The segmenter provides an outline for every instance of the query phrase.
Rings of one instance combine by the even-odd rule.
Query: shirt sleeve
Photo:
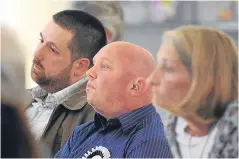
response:
[[[126,157],[127,158],[172,158],[172,156],[170,148],[166,140],[165,139],[159,140],[161,139],[158,139],[154,140],[148,140],[141,143],[137,145],[130,151]]]
[[[68,139],[68,140],[64,146],[56,153],[55,158],[65,158],[69,157],[70,154],[73,146],[76,140],[76,135],[78,131],[77,127],[73,132],[73,133]]]

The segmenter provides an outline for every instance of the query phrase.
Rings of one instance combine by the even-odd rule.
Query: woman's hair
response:
[[[1,38],[1,46],[2,44],[1,53],[1,85],[2,89],[1,94],[1,126],[2,130],[1,137],[1,158],[27,158],[40,157],[35,144],[34,139],[29,130],[26,118],[24,112],[25,105],[29,102],[24,86],[25,82],[24,65],[24,54],[22,54],[22,49],[20,45],[16,35],[9,27],[5,26],[1,26],[2,35]]]
[[[167,32],[164,35],[164,42],[168,42],[172,44],[179,56],[181,61],[189,71],[191,82],[191,86],[186,96],[176,108],[180,112],[187,112],[187,114],[195,116],[200,120],[204,122],[210,122],[221,116],[224,111],[227,104],[228,103],[233,100],[238,100],[238,49],[234,41],[229,36],[222,32],[213,28],[194,26],[183,26]]]

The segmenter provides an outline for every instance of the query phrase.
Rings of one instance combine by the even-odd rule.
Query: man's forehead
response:
[[[138,48],[133,45],[130,44],[125,42],[113,42],[115,43],[111,43],[102,48],[95,56],[93,60],[107,60],[112,62],[113,63],[119,63],[123,65],[128,65],[128,63],[132,63],[132,60],[135,59],[135,52],[139,51],[138,50]]]
[[[113,62],[113,59],[110,58],[106,56],[96,56],[93,58],[93,62],[100,61],[104,61]]]
[[[106,47],[102,49],[95,55],[96,56],[92,59],[95,60],[103,60],[114,61],[118,59],[119,59],[119,52],[118,52],[114,49],[107,47]]]
[[[64,29],[57,24],[52,20],[53,21],[48,22],[44,28],[43,29],[41,33],[40,33],[42,38],[47,42],[52,42],[56,44],[58,48],[63,49],[62,47],[65,47],[71,40],[73,36],[73,34],[69,31],[65,29]]]
[[[50,28],[56,26],[54,25],[58,25],[53,21],[55,20],[52,19],[48,21],[44,26],[42,30],[43,31],[45,31]]]
[[[70,38],[73,36],[72,32],[71,32],[68,30],[62,27],[56,23],[52,20],[50,20],[44,27],[42,30],[43,35],[44,34],[57,35],[58,35],[65,38],[66,36]],[[63,36],[59,34],[64,34],[64,36]]]

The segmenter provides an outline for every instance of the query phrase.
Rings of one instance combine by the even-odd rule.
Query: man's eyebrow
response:
[[[111,60],[105,57],[102,57],[98,60],[101,61],[105,61],[110,63],[111,65],[112,61]],[[94,58],[93,59],[93,63],[95,63],[96,62]]]
[[[111,60],[106,57],[102,57],[101,60],[102,61],[106,61],[110,63],[112,63],[112,60]]]
[[[60,50],[56,43],[52,42],[53,41],[48,41],[47,43],[54,46],[55,47],[56,47],[59,52]],[[43,40],[44,38],[42,32],[40,32],[40,35]]]
[[[40,31],[40,36],[43,40],[43,36],[41,32]]]

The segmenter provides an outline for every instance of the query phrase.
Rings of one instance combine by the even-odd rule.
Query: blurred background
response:
[[[209,26],[217,28],[227,33],[238,43],[238,1],[186,1],[164,0],[154,0],[152,1],[121,1],[120,3],[124,13],[124,41],[128,41],[142,46],[151,52],[155,58],[155,56],[160,45],[161,37],[164,31],[170,29],[183,25],[189,24]],[[77,7],[79,9],[83,8],[89,1],[76,1],[56,0],[42,0],[38,1],[32,0],[1,0],[1,24],[7,24],[16,31],[15,37],[19,39],[22,45],[22,49],[24,50],[26,62],[25,68],[26,84],[26,88],[32,88],[36,84],[31,80],[30,73],[31,65],[35,48],[39,40],[39,34],[46,23],[50,20],[52,15],[61,10]]]

